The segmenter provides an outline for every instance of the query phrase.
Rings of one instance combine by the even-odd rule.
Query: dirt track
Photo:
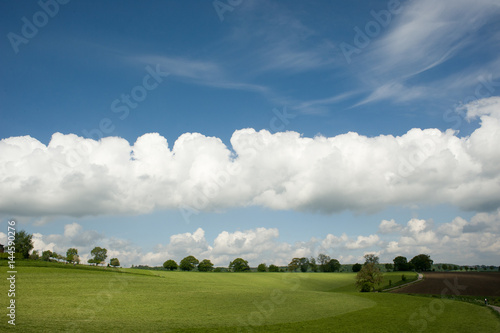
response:
[[[500,296],[500,273],[463,272],[425,272],[423,281],[391,291],[395,293],[435,294],[451,295],[496,296]]]

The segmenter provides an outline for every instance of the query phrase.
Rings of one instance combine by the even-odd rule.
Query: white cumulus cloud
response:
[[[255,205],[276,209],[332,213],[347,210],[358,212],[373,212],[391,205],[407,205],[433,203],[451,204],[467,210],[492,211],[500,207],[500,150],[496,147],[500,139],[500,98],[492,97],[468,105],[469,117],[480,117],[481,125],[470,136],[461,138],[452,129],[444,132],[436,129],[413,129],[401,136],[384,135],[369,137],[351,132],[333,137],[304,137],[295,132],[271,133],[265,130],[242,129],[234,131],[229,148],[218,138],[195,133],[182,134],[171,147],[165,138],[157,133],[144,134],[132,145],[122,138],[108,137],[96,141],[69,134],[55,133],[47,146],[30,136],[6,138],[0,141],[0,214],[19,216],[78,216],[112,214],[138,214],[151,212],[157,209],[180,209],[186,217],[201,210],[214,210]]]
[[[362,263],[364,254],[369,253],[378,254],[382,263],[391,262],[398,255],[406,256],[408,260],[421,253],[429,254],[434,261],[470,265],[478,264],[499,265],[498,256],[500,249],[500,209],[491,213],[478,213],[468,220],[458,216],[450,222],[435,223],[433,220],[411,219],[402,225],[390,219],[391,233],[383,233],[380,229],[377,234],[340,235],[328,234],[292,243],[280,240],[280,231],[276,228],[258,228],[240,231],[222,231],[213,239],[207,239],[202,227],[193,231],[171,235],[165,243],[155,245],[152,251],[147,252],[130,240],[111,238],[94,230],[89,230],[77,223],[67,224],[61,234],[44,235],[40,233],[33,233],[34,250],[42,251],[51,250],[64,255],[69,247],[77,248],[83,264],[90,258],[90,252],[96,245],[108,249],[108,258],[117,257],[123,266],[140,265],[161,266],[168,258],[178,262],[189,254],[195,256],[198,260],[209,259],[217,266],[227,267],[231,261],[238,257],[245,258],[253,268],[262,263],[286,266],[294,257],[316,257],[322,253],[339,260],[342,264]],[[5,244],[6,234],[0,232],[0,243]],[[383,221],[381,225],[388,224]]]

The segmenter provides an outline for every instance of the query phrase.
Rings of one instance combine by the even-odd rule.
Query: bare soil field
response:
[[[391,292],[396,293],[431,294],[442,295],[452,295],[457,296],[461,295],[482,296],[500,296],[500,273],[466,272],[426,272],[423,281],[391,291]]]

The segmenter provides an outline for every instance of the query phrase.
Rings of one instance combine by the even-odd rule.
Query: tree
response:
[[[394,271],[407,271],[409,270],[409,266],[407,260],[407,258],[403,256],[399,256],[393,259],[394,265]]]
[[[57,258],[59,261],[62,260],[67,262],[67,258],[65,256],[58,254],[58,257]]]
[[[267,265],[264,263],[262,263],[258,265],[257,270],[259,272],[266,272],[267,270]]]
[[[319,254],[318,257],[318,262],[320,271],[324,272],[326,271],[326,267],[328,263],[331,259],[328,255],[323,254]]]
[[[365,256],[364,254],[365,261],[364,265],[366,265],[370,263],[377,264],[379,264],[379,257],[374,254],[366,254]]]
[[[168,260],[163,263],[163,267],[168,270],[173,271],[173,270],[177,270],[178,266],[178,265],[174,260],[170,259],[171,260]]]
[[[448,265],[447,264],[443,264],[442,267],[443,270],[447,271],[448,269]]]
[[[59,258],[59,254],[58,254],[55,252],[51,252],[50,257],[56,260]]]
[[[326,268],[325,272],[332,272],[339,271],[341,267],[340,262],[336,259],[330,259],[326,266]]]
[[[355,272],[359,272],[361,270],[362,266],[361,264],[357,263],[352,266],[352,271]]]
[[[268,271],[271,272],[277,272],[281,271],[279,269],[279,267],[275,266],[277,265],[271,264],[269,267]]]
[[[78,257],[78,250],[75,248],[70,248],[67,250],[66,257],[67,261],[71,263],[72,263],[77,260],[74,259],[76,259],[75,256]]]
[[[202,272],[206,272],[214,270],[213,269],[213,263],[211,263],[211,261],[207,259],[205,259],[201,261],[198,266],[198,270]]]
[[[386,272],[387,270],[388,272],[392,270],[393,268],[393,264],[387,263],[385,265]]]
[[[250,268],[247,261],[241,258],[237,258],[230,262],[229,267],[230,271],[232,268],[233,272],[240,272],[249,271],[250,269]]]
[[[52,252],[49,250],[47,250],[42,252],[42,258],[40,258],[44,261],[50,261],[50,259],[52,256]]]
[[[107,257],[107,249],[99,247],[93,247],[95,248],[91,251],[91,256],[92,254],[93,258],[88,260],[89,263],[94,263],[97,265],[105,261]]]
[[[375,289],[375,285],[379,285],[381,283],[383,276],[376,264],[371,262],[365,264],[357,274],[356,277],[356,286],[363,292],[367,292]]]
[[[312,272],[317,272],[318,268],[317,264],[316,263],[316,259],[313,257],[312,256],[309,260],[309,264]]]
[[[40,257],[38,251],[34,250],[30,255],[29,258],[32,260],[36,260],[40,259]]]
[[[112,258],[110,261],[110,265],[114,267],[120,266],[120,262],[119,261],[117,258]]]
[[[310,265],[309,259],[304,257],[300,258],[300,263],[299,265],[301,272],[307,272],[308,269]]]
[[[184,271],[192,271],[199,263],[198,259],[197,259],[193,256],[187,256],[180,261],[179,268]]]
[[[429,255],[425,254],[419,254],[410,260],[410,264],[412,264],[417,271],[430,271],[433,263],[433,260],[431,260]]]
[[[33,249],[34,245],[33,247],[32,235],[23,230],[20,231],[15,233],[15,239],[14,237],[15,245],[15,251],[16,253],[20,253],[24,259],[28,259],[30,254],[30,251]]]
[[[296,271],[299,267],[300,268],[301,263],[300,258],[293,258],[291,262],[288,265],[288,270],[292,272],[292,271]]]

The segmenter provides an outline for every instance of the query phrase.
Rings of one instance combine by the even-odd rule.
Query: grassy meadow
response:
[[[500,332],[500,320],[488,308],[461,302],[387,293],[358,293],[354,285],[355,273],[215,273],[151,271],[131,269],[111,269],[25,261],[18,263],[16,281],[16,330],[24,332],[88,332],[121,331],[125,332],[170,331],[270,332],[275,331],[321,331],[344,332],[362,331],[379,332],[469,332],[473,331],[490,332]],[[384,286],[391,280],[394,284],[402,275],[398,273],[385,273]],[[0,331],[12,330],[4,313]],[[6,295],[9,288],[5,278],[0,283],[1,294]],[[6,261],[1,261],[1,276],[6,276]],[[8,302],[7,297],[1,296],[1,308],[6,309]],[[413,277],[414,273],[406,273],[407,277]]]

